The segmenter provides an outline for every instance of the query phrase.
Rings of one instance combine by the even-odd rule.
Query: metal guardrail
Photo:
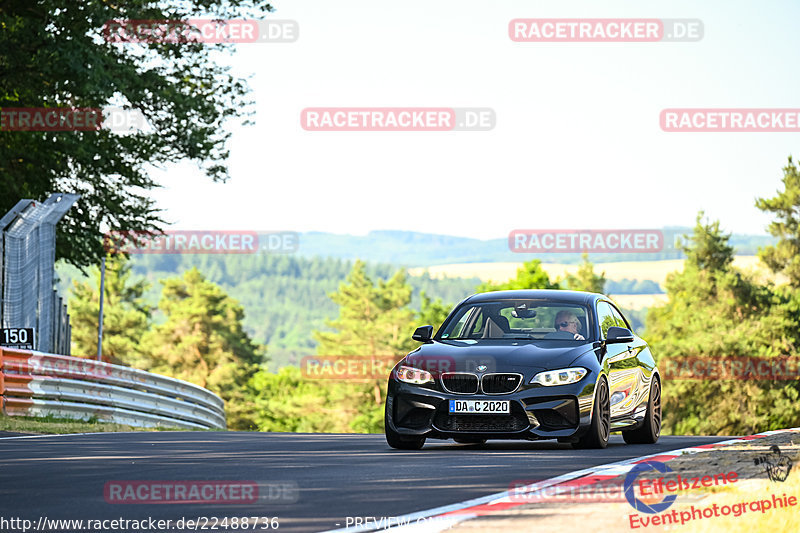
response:
[[[142,427],[213,428],[226,428],[224,401],[209,390],[184,381],[126,367],[91,360],[32,351],[0,348],[0,400],[4,414],[12,416],[52,416],[80,419],[94,417],[102,421],[119,423]]]

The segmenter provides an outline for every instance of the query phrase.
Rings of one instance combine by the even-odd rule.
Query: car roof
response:
[[[605,299],[605,295],[589,292],[553,289],[543,289],[529,290],[506,290],[489,292],[476,294],[471,296],[466,299],[461,303],[473,303],[497,300],[512,299],[538,299],[558,301],[563,303],[584,304],[588,304],[600,299]]]

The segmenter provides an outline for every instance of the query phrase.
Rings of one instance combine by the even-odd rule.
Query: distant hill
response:
[[[303,356],[315,354],[316,343],[312,337],[311,331],[325,329],[326,320],[336,318],[339,307],[327,296],[338,289],[352,268],[352,261],[333,258],[311,258],[283,255],[253,255],[156,254],[152,255],[131,255],[134,276],[146,279],[153,285],[145,298],[152,305],[157,304],[161,288],[159,280],[179,275],[195,266],[209,279],[223,287],[228,294],[240,302],[245,311],[244,326],[257,342],[267,344],[270,368],[275,369],[288,364],[297,364]],[[433,299],[440,298],[447,304],[453,304],[474,293],[480,279],[468,277],[455,279],[433,279],[427,275],[407,277],[413,290],[411,306],[419,310],[421,290]],[[60,293],[67,295],[72,281],[85,279],[78,270],[59,262],[57,269]],[[367,273],[374,281],[392,276],[399,268],[387,264],[367,263]]]
[[[580,261],[580,254],[555,253],[541,254],[515,253],[509,250],[507,238],[485,240],[415,232],[389,230],[385,231],[373,231],[363,236],[345,235],[320,232],[301,233],[298,254],[305,257],[332,257],[349,260],[359,258],[367,261],[413,267],[460,263],[521,262],[536,258],[548,263],[576,263]],[[691,233],[691,227],[668,227],[661,230],[665,232],[665,250],[658,253],[642,253],[590,254],[590,259],[596,263],[627,261],[652,261],[684,258],[684,254],[670,244],[682,235]],[[733,234],[730,242],[735,248],[737,255],[755,255],[759,248],[774,242],[772,236]]]
[[[504,281],[514,276],[519,263],[534,258],[541,258],[552,277],[561,276],[581,259],[579,254],[521,254],[509,252],[507,239],[484,240],[402,231],[374,231],[365,236],[340,235],[317,232],[301,233],[299,250],[296,254],[217,255],[189,254],[133,255],[131,259],[135,275],[149,280],[153,285],[146,298],[156,305],[160,290],[158,280],[178,275],[195,266],[210,280],[220,285],[243,305],[245,312],[244,328],[259,342],[268,344],[271,369],[297,363],[302,356],[314,353],[316,344],[310,332],[325,327],[325,320],[337,316],[338,308],[328,297],[344,280],[356,258],[367,261],[369,274],[373,279],[390,277],[398,268],[411,267],[409,281],[414,290],[411,307],[418,309],[422,289],[433,298],[439,297],[447,304],[453,304],[474,293],[482,278]],[[590,254],[590,260],[598,264],[624,260],[628,265],[607,265],[608,293],[633,296],[625,307],[635,309],[651,303],[655,295],[642,292],[658,292],[666,271],[677,269],[680,261],[653,263],[659,260],[683,258],[680,252],[673,250],[656,254]],[[771,238],[762,236],[734,235],[731,240],[740,255],[753,255],[758,247],[771,243]],[[60,294],[66,294],[72,279],[85,279],[77,269],[60,263],[57,267]],[[670,228],[673,233],[687,233],[690,228]]]

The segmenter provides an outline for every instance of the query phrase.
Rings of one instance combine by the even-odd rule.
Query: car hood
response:
[[[569,341],[547,341],[534,343],[522,342],[518,345],[510,345],[506,343],[481,342],[465,345],[456,341],[451,342],[435,342],[423,345],[406,356],[403,364],[437,373],[444,372],[512,372],[552,370],[567,367],[582,355],[592,350],[592,343],[587,343],[576,345]],[[486,365],[485,369],[476,367]]]

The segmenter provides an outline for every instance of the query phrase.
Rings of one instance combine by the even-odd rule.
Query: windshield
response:
[[[584,305],[548,300],[498,300],[463,304],[444,325],[438,336],[439,340],[471,340],[478,341],[484,339],[507,340],[557,340],[578,342],[593,341],[588,310]]]

